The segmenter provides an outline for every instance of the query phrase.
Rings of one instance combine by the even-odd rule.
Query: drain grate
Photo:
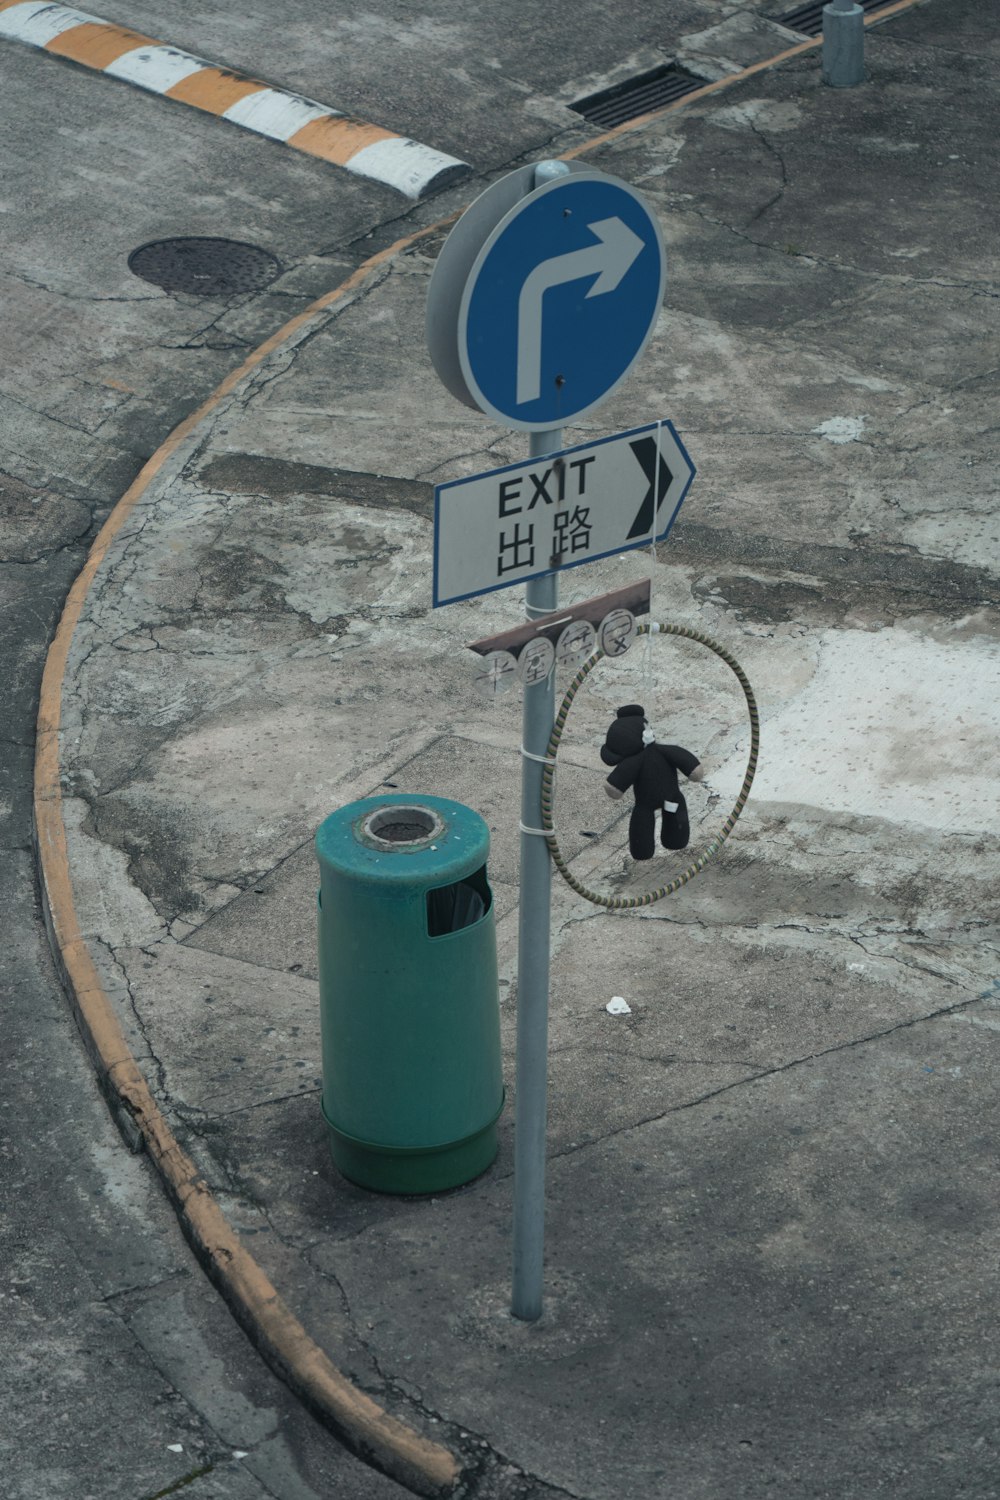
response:
[[[782,15],[769,18],[786,27],[809,36],[818,36],[823,30],[822,14],[826,0],[810,0],[812,1]],[[895,0],[855,0],[866,13],[875,13],[895,3]]]
[[[252,245],[220,238],[191,237],[167,239],[149,243],[138,248],[129,256],[128,265],[133,274],[169,292],[219,297],[259,290],[274,280],[281,272],[280,263],[272,254]]]
[[[705,81],[674,64],[661,67],[575,102],[569,107],[593,124],[606,128],[610,128],[662,107],[688,94],[705,86]]]

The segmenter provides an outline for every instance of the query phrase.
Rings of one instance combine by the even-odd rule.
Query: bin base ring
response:
[[[446,1191],[466,1184],[486,1171],[496,1158],[498,1150],[496,1125],[505,1103],[505,1091],[495,1114],[483,1127],[460,1139],[434,1146],[397,1146],[363,1140],[345,1132],[331,1121],[321,1100],[321,1107],[327,1128],[329,1149],[335,1165],[341,1174],[356,1185],[371,1191],[400,1195],[422,1195]]]

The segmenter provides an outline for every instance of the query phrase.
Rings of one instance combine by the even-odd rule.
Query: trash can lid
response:
[[[364,879],[432,886],[452,881],[485,865],[489,850],[489,829],[481,815],[469,807],[449,799],[422,794],[397,794],[360,799],[329,814],[316,833],[316,852],[320,863]]]

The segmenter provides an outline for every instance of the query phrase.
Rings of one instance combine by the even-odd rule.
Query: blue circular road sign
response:
[[[643,198],[625,183],[601,173],[584,170],[552,180],[517,202],[483,242],[464,287],[458,312],[458,354],[462,378],[475,405],[504,425],[532,431],[557,428],[590,412],[616,388],[642,353],[655,327],[665,290],[666,262],[660,227]]]

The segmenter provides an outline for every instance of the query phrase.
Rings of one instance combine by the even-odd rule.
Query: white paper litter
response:
[[[234,1450],[232,1454],[233,1459],[240,1460],[248,1456],[248,1451],[244,1450]]]
[[[167,1444],[168,1451],[176,1453],[180,1453],[184,1451],[182,1443]]]
[[[631,1008],[622,996],[614,996],[609,1003],[605,1007],[608,1013],[614,1015],[622,1015],[631,1014]]]

